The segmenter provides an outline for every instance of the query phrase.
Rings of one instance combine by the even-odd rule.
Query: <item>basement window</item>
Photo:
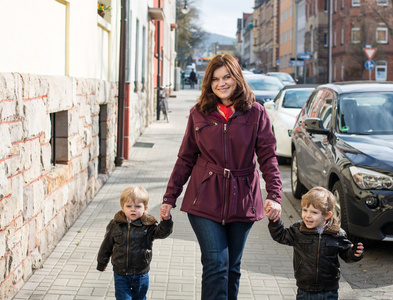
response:
[[[65,164],[69,161],[68,154],[68,111],[62,111],[50,114],[51,130],[51,136],[50,140],[51,150],[51,163],[54,167],[57,164]]]
[[[98,148],[99,146],[98,157],[98,172],[101,173],[107,173],[108,171],[107,151],[109,127],[109,120],[110,122],[108,115],[109,115],[108,106],[107,104],[103,105],[100,105],[99,122],[98,141],[99,139]]]

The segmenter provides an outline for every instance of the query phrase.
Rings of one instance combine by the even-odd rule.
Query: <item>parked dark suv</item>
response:
[[[337,197],[336,216],[350,237],[355,240],[368,240],[393,241],[393,82],[380,83],[374,82],[344,82],[340,83],[323,85],[315,89],[303,107],[295,122],[291,143],[292,152],[291,171],[292,194],[299,199],[304,191],[315,186],[322,186],[329,189]]]

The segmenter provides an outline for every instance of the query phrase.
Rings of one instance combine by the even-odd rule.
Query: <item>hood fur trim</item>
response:
[[[328,223],[324,229],[323,234],[336,234],[340,232],[340,227],[336,218],[332,217],[331,217]],[[301,220],[300,230],[301,232],[308,233],[317,233],[317,229],[315,228],[311,229],[307,228],[304,222],[302,221]]]
[[[142,225],[149,226],[158,223],[157,219],[153,216],[149,214],[144,213],[141,218],[131,223],[138,223],[138,220]],[[127,219],[123,211],[118,211],[115,215],[113,220],[116,222],[121,223],[128,223]]]

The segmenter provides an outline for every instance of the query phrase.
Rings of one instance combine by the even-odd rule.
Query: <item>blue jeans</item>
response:
[[[148,273],[137,275],[119,275],[114,272],[115,294],[116,300],[146,300],[146,296],[149,286],[149,277]]]
[[[306,291],[301,289],[298,289],[297,293],[296,300],[337,300],[338,298],[338,292],[337,290],[333,291],[313,292]]]
[[[189,220],[198,240],[201,251],[201,261],[203,266],[202,283],[201,299],[206,300],[222,300],[237,299],[240,276],[240,265],[245,243],[253,222],[239,222],[229,223],[223,226],[221,224],[205,218],[189,214],[188,215]]]

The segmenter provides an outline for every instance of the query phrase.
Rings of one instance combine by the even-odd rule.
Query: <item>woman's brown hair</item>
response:
[[[246,81],[244,79],[240,65],[234,57],[228,54],[219,54],[214,57],[208,65],[206,71],[201,88],[202,91],[197,103],[198,108],[205,114],[209,114],[217,110],[217,106],[220,100],[214,93],[211,87],[212,80],[214,71],[220,67],[225,66],[233,79],[235,80],[237,85],[235,90],[231,97],[235,109],[242,112],[249,110],[255,101],[255,97]]]

